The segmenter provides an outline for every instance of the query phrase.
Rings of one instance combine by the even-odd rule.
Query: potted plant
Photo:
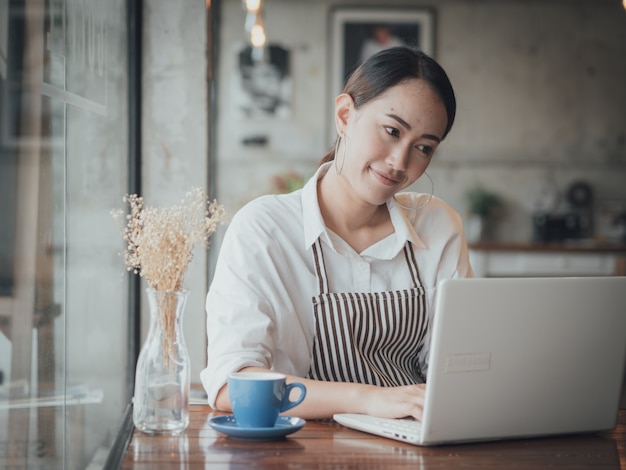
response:
[[[477,185],[466,193],[468,202],[469,218],[466,230],[466,236],[469,242],[476,242],[491,238],[492,234],[492,230],[493,220],[503,206],[502,198],[498,195],[485,189],[484,187]]]

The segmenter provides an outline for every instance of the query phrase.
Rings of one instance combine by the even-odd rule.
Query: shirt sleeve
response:
[[[299,201],[299,196],[284,198],[269,195],[259,198],[241,209],[233,218],[222,243],[212,283],[206,298],[207,366],[201,373],[201,379],[211,406],[215,406],[216,395],[227,380],[229,374],[247,366],[263,367],[294,375],[305,374],[310,364],[310,346],[312,342],[312,322],[310,308],[310,296],[303,286],[309,284],[310,271],[307,262],[309,255],[305,249],[300,206],[294,201]]]
[[[272,341],[272,329],[275,322],[273,306],[267,301],[268,278],[262,274],[267,272],[271,262],[265,235],[253,218],[249,216],[249,210],[243,209],[234,216],[222,242],[213,280],[206,299],[206,324],[208,341],[207,356],[207,366],[201,373],[201,380],[207,392],[209,404],[214,407],[217,393],[226,382],[229,374],[246,366],[271,367],[273,346]]]

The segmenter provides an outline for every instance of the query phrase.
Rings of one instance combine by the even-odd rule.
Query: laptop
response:
[[[347,427],[418,445],[433,445],[592,432],[613,429],[616,424],[626,359],[626,277],[566,278],[480,278],[447,280],[441,283],[436,294],[436,311],[433,323],[423,420],[387,419],[357,414],[336,414],[333,419]]]

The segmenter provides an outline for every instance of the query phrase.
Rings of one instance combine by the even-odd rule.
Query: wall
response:
[[[395,0],[394,5],[433,8],[436,16],[435,56],[449,73],[457,94],[458,112],[454,129],[439,150],[429,171],[435,183],[435,192],[466,216],[465,191],[479,183],[505,198],[506,210],[498,225],[497,238],[508,241],[528,241],[532,235],[531,215],[544,196],[558,189],[561,196],[571,182],[582,178],[592,184],[599,208],[614,204],[626,208],[626,88],[626,13],[618,0],[439,0],[435,2]],[[292,117],[255,119],[241,117],[237,112],[234,97],[238,83],[236,54],[243,41],[244,12],[239,0],[223,1],[217,101],[217,189],[219,198],[233,211],[253,197],[271,190],[272,176],[291,170],[309,176],[333,139],[327,131],[332,99],[329,84],[330,52],[334,42],[329,25],[331,11],[336,5],[385,6],[380,2],[266,0],[265,19],[270,43],[278,43],[292,50]],[[268,140],[265,146],[243,145],[245,138],[262,136]],[[429,185],[417,188],[428,192]]]

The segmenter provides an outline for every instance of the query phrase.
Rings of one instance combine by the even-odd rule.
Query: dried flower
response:
[[[225,209],[215,201],[208,201],[203,191],[199,188],[192,188],[181,201],[180,205],[164,208],[145,207],[143,198],[135,194],[125,196],[123,201],[129,204],[130,211],[126,216],[127,221],[122,233],[127,245],[124,255],[125,264],[128,270],[143,277],[150,288],[162,291],[177,291],[183,289],[184,278],[193,256],[194,247],[202,243],[208,250],[210,237],[225,219]],[[123,217],[124,212],[118,209],[111,212],[117,220]]]

